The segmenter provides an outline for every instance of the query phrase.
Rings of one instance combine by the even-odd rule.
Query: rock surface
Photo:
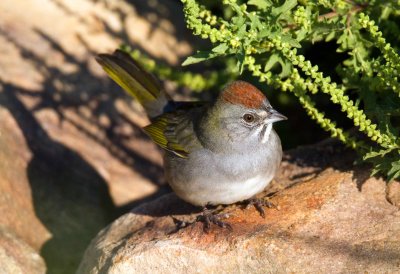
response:
[[[155,146],[145,138],[140,128],[149,122],[139,107],[131,104],[132,100],[108,78],[96,62],[94,57],[97,53],[114,51],[122,43],[126,43],[145,52],[153,58],[176,65],[191,52],[189,33],[186,29],[181,7],[177,1],[135,1],[131,4],[125,1],[61,0],[37,0],[21,1],[5,0],[0,2],[0,85],[12,91],[37,120],[51,138],[76,151],[98,171],[108,184],[113,201],[118,207],[155,193],[163,182],[160,154]]]
[[[388,201],[394,205],[400,208],[400,182],[398,181],[393,181],[388,184],[387,190],[386,192]]]
[[[77,273],[155,273],[161,271],[165,273],[400,273],[400,209],[386,200],[386,184],[382,179],[368,178],[369,173],[364,167],[351,172],[342,167],[351,166],[351,162],[347,156],[341,159],[342,151],[336,151],[335,146],[323,146],[312,149],[300,149],[288,154],[273,189],[287,188],[274,193],[270,200],[278,207],[266,210],[266,219],[261,218],[254,208],[244,209],[239,206],[229,206],[222,211],[231,215],[226,220],[232,225],[233,231],[213,227],[209,234],[203,233],[202,223],[192,223],[196,211],[172,194],[168,194],[155,201],[139,206],[121,217],[99,233],[87,250]],[[188,222],[188,226],[177,230],[178,222]],[[313,157],[319,157],[320,162],[314,162]],[[335,160],[332,154],[339,155]]]
[[[0,273],[44,273],[46,268],[43,260],[39,255],[39,249],[44,242],[50,239],[51,235],[35,214],[35,209],[33,204],[32,193],[28,179],[25,171],[29,160],[32,156],[28,148],[21,132],[11,114],[3,108],[0,108],[0,153],[0,214],[1,218],[0,225]]]
[[[123,42],[141,50],[156,59],[175,65],[191,51],[181,9],[178,2],[169,0],[137,1],[52,0],[34,0],[24,1],[2,0],[0,4],[0,230],[0,273],[45,273],[74,273],[90,240],[129,205],[164,192],[160,155],[156,146],[146,139],[140,129],[147,122],[141,110],[133,105],[131,99],[109,80],[94,60],[94,55],[100,52],[112,51]]]
[[[36,251],[24,241],[11,232],[4,229],[0,230],[0,273],[24,274],[27,273],[44,273],[46,269],[44,261]]]

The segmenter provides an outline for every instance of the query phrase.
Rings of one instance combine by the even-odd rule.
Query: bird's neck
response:
[[[231,132],[227,131],[221,123],[220,112],[221,111],[218,104],[209,107],[203,114],[201,118],[199,123],[198,134],[199,140],[205,148],[217,153],[231,153],[236,150],[241,150],[241,148],[237,146],[236,141],[233,137]]]

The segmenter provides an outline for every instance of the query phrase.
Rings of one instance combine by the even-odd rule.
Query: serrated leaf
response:
[[[261,39],[267,37],[271,37],[272,31],[271,33],[271,28],[269,26],[265,26],[265,24],[263,27],[258,33],[257,37]]]
[[[219,55],[222,55],[208,51],[198,51],[197,53],[193,55],[188,57],[182,64],[182,66],[185,66],[198,63],[200,62],[214,58]]]
[[[240,74],[242,74],[244,66],[244,57],[245,57],[244,53],[240,53],[236,54],[236,56],[238,61],[237,62],[237,68]]]
[[[289,11],[297,5],[297,0],[286,0],[284,4],[278,7],[272,9],[272,15],[274,16],[278,16],[285,12]]]
[[[400,160],[391,163],[391,167],[389,171],[388,172],[388,180],[390,181],[399,177],[400,177]]]
[[[235,27],[239,28],[243,25],[245,24],[246,20],[246,18],[241,15],[240,15],[233,17],[231,20],[234,26],[237,26]]]
[[[374,167],[372,170],[370,175],[371,177],[376,175],[380,172],[382,171],[378,168]]]
[[[253,30],[259,30],[263,29],[264,26],[263,25],[260,21],[258,16],[252,13],[249,13],[248,16],[251,22],[250,28]]]
[[[282,35],[281,39],[283,43],[284,42],[287,43],[292,47],[301,48],[301,44],[295,39],[293,38],[289,35]]]
[[[305,39],[309,33],[310,31],[306,29],[303,28],[296,32],[296,39],[297,41],[301,41]]]
[[[279,74],[281,78],[288,76],[291,72],[292,66],[290,62],[284,60],[279,54],[275,53],[276,54],[272,54],[265,65],[264,70],[267,71],[271,70],[276,64],[280,64],[281,68],[281,72]]]
[[[225,43],[223,43],[217,46],[212,49],[212,52],[214,52],[218,54],[222,54],[226,53],[226,52],[228,49],[229,48],[227,44]]]
[[[334,39],[336,35],[336,32],[333,31],[331,32],[325,37],[325,41],[328,42]]]
[[[280,58],[281,57],[277,54],[272,54],[265,65],[264,69],[265,71],[269,71],[275,64],[279,62]]]
[[[265,0],[251,0],[247,2],[248,5],[252,5],[256,6],[259,9],[264,10],[268,7],[272,5],[271,1]]]
[[[237,37],[241,39],[244,38],[245,34],[247,33],[246,30],[246,24],[243,24],[239,29],[237,33]]]
[[[280,77],[283,78],[289,76],[292,72],[292,64],[288,61],[285,60],[284,62],[283,59],[280,63],[282,68],[282,70],[280,74]]]
[[[392,149],[384,149],[386,150],[372,151],[367,153],[363,156],[363,160],[365,160],[377,157],[380,156],[378,157],[382,157],[384,156],[392,151]]]

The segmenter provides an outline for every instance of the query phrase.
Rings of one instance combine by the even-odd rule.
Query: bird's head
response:
[[[235,146],[242,144],[251,144],[253,145],[264,144],[268,142],[272,128],[272,124],[279,121],[288,119],[275,110],[262,92],[254,86],[244,81],[236,81],[226,86],[217,99],[217,100],[210,110],[207,118],[209,121],[207,128],[212,138],[217,138],[220,144],[221,139],[227,139],[222,142],[229,142]]]

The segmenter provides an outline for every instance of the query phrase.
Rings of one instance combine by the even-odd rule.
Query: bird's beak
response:
[[[266,121],[268,124],[273,123],[284,120],[287,120],[288,118],[280,113],[274,109],[270,109],[269,112],[269,116],[267,120]]]

